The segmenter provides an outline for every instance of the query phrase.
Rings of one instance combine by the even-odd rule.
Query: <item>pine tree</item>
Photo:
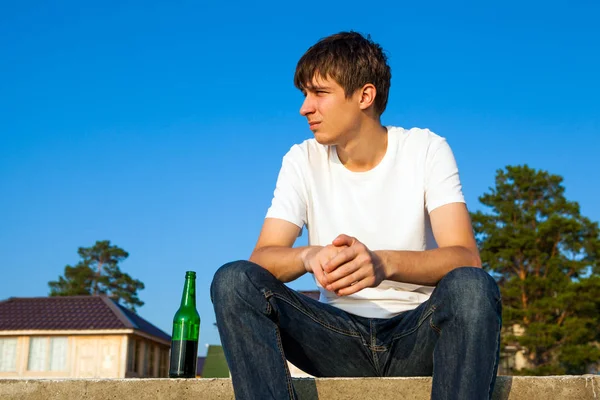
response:
[[[587,368],[600,360],[600,274],[600,234],[598,224],[581,215],[578,203],[566,200],[562,177],[523,166],[507,166],[497,172],[495,186],[478,199],[489,209],[489,214],[481,211],[472,214],[473,225],[480,249],[483,266],[498,280],[503,300],[503,323],[506,329],[503,344],[516,344],[526,350],[530,367],[520,373],[541,375],[556,374],[581,374],[587,372]],[[512,327],[520,327],[523,334],[515,335]]]
[[[49,282],[50,296],[90,295],[105,294],[133,311],[136,307],[145,304],[138,298],[138,290],[144,289],[144,284],[140,281],[121,271],[119,263],[125,260],[129,255],[126,251],[116,246],[111,246],[109,241],[97,241],[94,246],[86,248],[81,246],[77,251],[82,260],[74,266],[66,265],[64,276],[59,276],[58,280]]]

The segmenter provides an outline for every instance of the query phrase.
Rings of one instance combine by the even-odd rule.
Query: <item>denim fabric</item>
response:
[[[479,399],[491,398],[498,367],[501,320],[501,304],[499,290],[494,280],[480,268],[464,267],[453,270],[439,282],[430,299],[417,308],[390,319],[365,318],[353,315],[305,296],[289,288],[262,267],[247,261],[237,261],[225,265],[216,272],[211,287],[211,295],[223,348],[231,373],[236,399],[297,399],[285,359],[315,377],[362,377],[433,376],[432,399]]]

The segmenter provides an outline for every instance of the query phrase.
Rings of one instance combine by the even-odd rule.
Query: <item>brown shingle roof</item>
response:
[[[0,302],[0,331],[4,330],[101,330],[124,329],[136,329],[164,340],[170,341],[170,336],[136,314],[124,308],[106,296],[69,296],[26,298],[10,298]]]

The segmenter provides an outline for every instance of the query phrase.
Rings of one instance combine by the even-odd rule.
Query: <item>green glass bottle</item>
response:
[[[196,378],[196,371],[200,322],[200,317],[196,307],[196,300],[195,285],[196,273],[192,271],[187,271],[185,277],[185,281],[181,304],[173,319],[172,341],[169,374],[169,378]]]

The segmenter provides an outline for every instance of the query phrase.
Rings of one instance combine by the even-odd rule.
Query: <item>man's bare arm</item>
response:
[[[451,203],[433,210],[430,215],[433,233],[439,248],[425,251],[370,250],[356,238],[341,235],[332,242],[334,246],[349,246],[323,266],[329,283],[324,287],[340,295],[346,295],[354,293],[366,287],[377,287],[384,279],[402,282],[425,285],[436,285],[449,271],[462,266],[482,267],[473,233],[470,218],[466,206],[462,203]]]
[[[281,219],[271,218],[266,218],[260,233],[259,238],[249,260],[261,266],[271,272],[275,277],[283,282],[289,282],[298,278],[307,272],[304,261],[311,247],[292,247],[300,232],[300,228],[296,225],[290,222]]]
[[[438,245],[437,249],[422,251],[375,251],[387,268],[387,279],[403,282],[426,285],[435,285],[450,271],[459,267],[466,266],[481,267],[479,252],[473,234],[472,224],[465,203],[452,203],[440,207],[432,211],[430,217],[433,233]]]
[[[417,284],[422,285],[434,286],[449,272],[457,267],[466,266],[481,267],[480,262],[475,260],[472,252],[461,246],[453,246],[421,251],[376,251],[375,253],[382,259],[382,263],[388,267],[389,273],[387,279],[395,281]]]

